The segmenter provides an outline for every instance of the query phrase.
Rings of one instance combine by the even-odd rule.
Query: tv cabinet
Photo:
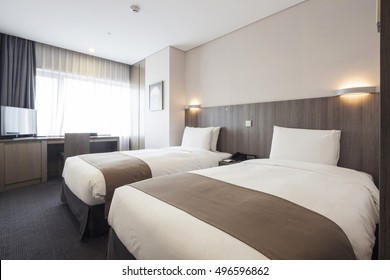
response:
[[[60,152],[63,152],[64,144],[64,137],[36,137],[34,138],[25,138],[0,140],[0,192],[15,188],[39,183],[46,182],[48,177],[60,176],[59,160]],[[117,151],[119,138],[108,136],[90,137],[91,153]]]

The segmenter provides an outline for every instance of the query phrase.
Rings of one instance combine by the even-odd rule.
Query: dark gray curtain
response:
[[[32,41],[0,33],[0,105],[27,108],[34,108],[35,104],[36,80],[36,66],[35,43]]]

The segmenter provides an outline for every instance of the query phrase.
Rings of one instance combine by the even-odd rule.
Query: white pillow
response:
[[[215,152],[216,150],[217,152],[217,144],[220,131],[220,127],[213,127],[212,133],[211,137],[210,150]]]
[[[211,138],[213,127],[202,128],[190,127],[185,127],[184,134],[183,132],[182,145],[180,146],[186,147],[199,148],[207,150],[210,150]]]
[[[280,159],[293,160],[317,163],[331,165],[337,165],[339,158],[341,130],[319,130],[297,129],[274,126],[272,142],[270,155],[270,159]]]

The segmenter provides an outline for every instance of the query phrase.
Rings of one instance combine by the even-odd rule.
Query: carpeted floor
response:
[[[46,183],[2,192],[0,192],[0,259],[5,260],[27,260],[31,259],[40,260],[86,260],[105,259],[107,236],[95,238],[91,238],[81,241],[77,229],[77,224],[68,207],[60,202],[60,197],[61,179],[52,179]]]

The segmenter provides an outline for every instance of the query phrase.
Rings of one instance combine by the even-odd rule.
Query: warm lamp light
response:
[[[336,90],[336,95],[355,95],[367,93],[375,93],[376,91],[376,87],[354,87],[352,88],[347,88]]]
[[[199,104],[191,104],[193,105],[189,105],[188,108],[191,109],[197,109],[201,108],[201,105]]]

